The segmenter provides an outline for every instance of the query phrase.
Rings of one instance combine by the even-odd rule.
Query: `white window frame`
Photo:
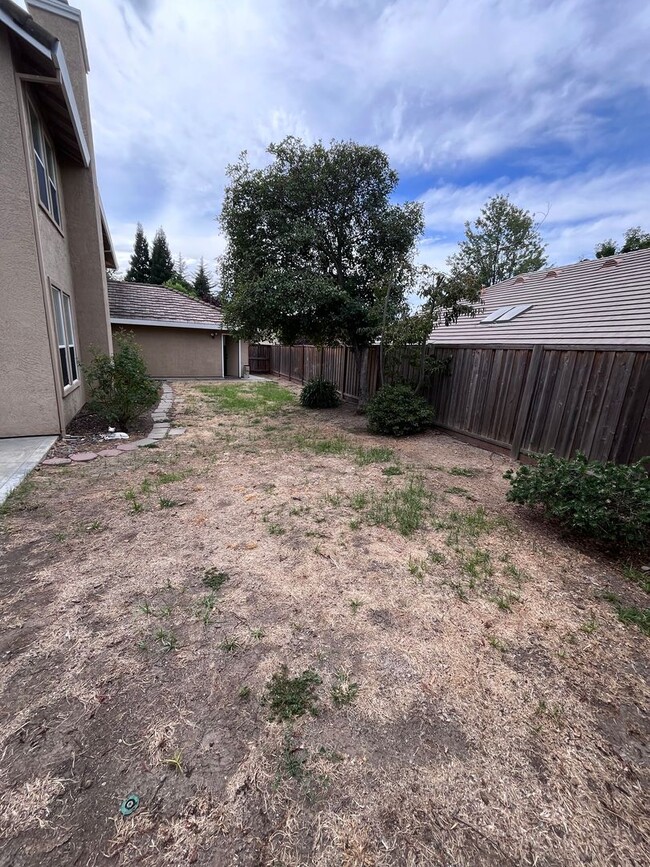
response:
[[[29,128],[36,176],[36,190],[38,201],[59,228],[62,229],[61,199],[57,165],[54,147],[50,138],[46,132],[39,114],[28,99]],[[41,187],[41,176],[38,171],[41,170],[44,181],[45,191]]]
[[[63,386],[63,393],[66,394],[78,385],[80,381],[79,374],[79,365],[73,318],[71,297],[52,283],[51,288],[59,361],[59,365]]]

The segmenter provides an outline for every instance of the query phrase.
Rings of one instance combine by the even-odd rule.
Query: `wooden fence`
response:
[[[507,450],[515,457],[549,451],[568,458],[578,450],[595,460],[611,460],[625,464],[650,454],[650,350],[642,347],[626,350],[613,347],[596,349],[576,346],[452,345],[430,347],[431,354],[451,360],[449,375],[436,374],[424,395],[435,409],[437,427],[499,451]],[[336,383],[346,401],[358,400],[359,376],[352,353],[344,347],[282,346],[263,346],[271,373],[301,383],[314,376],[324,376]],[[369,382],[371,395],[379,385],[378,349],[372,348],[369,361]],[[412,372],[406,366],[403,372],[407,379]]]

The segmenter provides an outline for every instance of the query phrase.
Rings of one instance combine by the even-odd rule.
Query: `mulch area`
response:
[[[147,436],[153,427],[152,413],[148,412],[140,416],[130,427],[128,431],[129,439],[108,439],[108,427],[105,421],[95,414],[82,409],[70,423],[65,436],[58,439],[48,453],[47,457],[66,457],[76,452],[86,452],[112,448],[121,443],[138,440]]]

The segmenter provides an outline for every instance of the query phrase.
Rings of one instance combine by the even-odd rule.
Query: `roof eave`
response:
[[[211,323],[202,323],[182,321],[166,320],[127,318],[115,317],[111,316],[110,321],[112,325],[132,325],[162,327],[182,328],[220,332],[225,331],[223,324]]]
[[[52,59],[57,71],[57,76],[60,81],[66,105],[69,113],[75,136],[80,152],[84,167],[89,168],[91,160],[89,148],[85,136],[77,104],[75,98],[61,42],[56,41],[52,53]]]
[[[56,40],[51,34],[35,22],[29,14],[10,0],[0,0],[0,22],[4,24],[32,47],[51,60],[51,48]]]
[[[117,258],[109,228],[107,219],[101,198],[101,196],[98,198],[100,210],[102,233],[105,267],[109,269],[118,269]]]

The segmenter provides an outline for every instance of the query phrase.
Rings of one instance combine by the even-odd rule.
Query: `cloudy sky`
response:
[[[224,246],[217,222],[228,164],[245,148],[253,165],[263,165],[266,145],[292,133],[306,141],[350,139],[384,148],[400,176],[398,198],[424,201],[427,227],[419,258],[441,268],[463,233],[463,221],[474,218],[487,198],[500,191],[541,218],[551,260],[557,265],[593,255],[594,244],[606,237],[620,238],[629,225],[650,226],[650,3],[640,0],[286,0],[72,0],[82,9],[91,65],[90,85],[100,186],[120,263],[127,264],[137,220],[141,220],[149,237],[163,224],[172,248],[191,261],[203,255],[212,265]]]

